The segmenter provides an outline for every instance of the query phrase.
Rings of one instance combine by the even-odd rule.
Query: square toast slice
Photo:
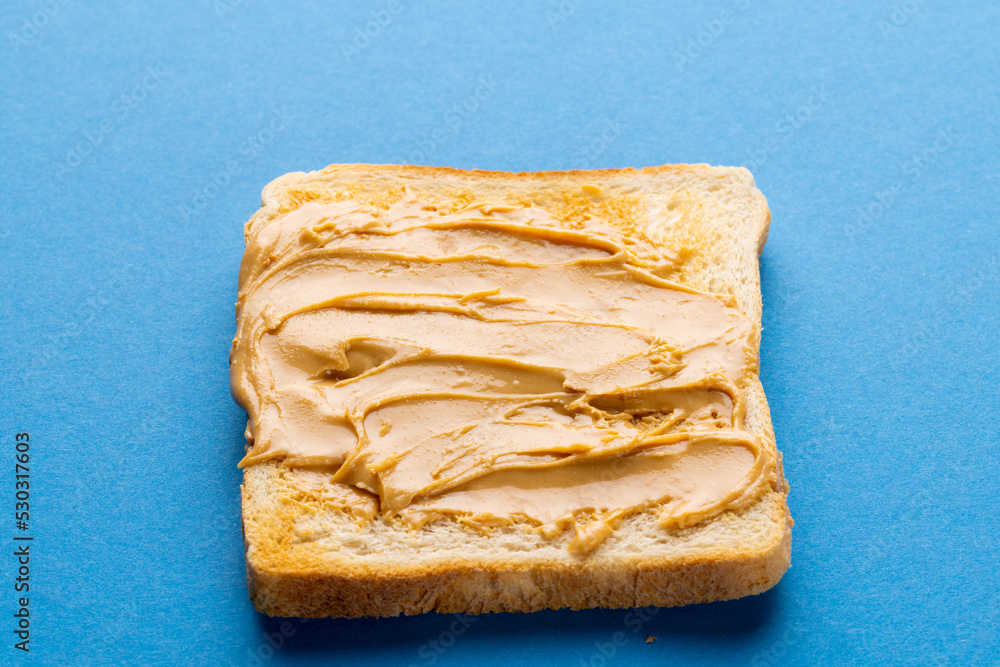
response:
[[[278,302],[254,306],[247,290],[274,276],[288,232],[273,232],[297,215],[318,231],[337,227],[338,217],[370,210],[375,217],[410,196],[430,215],[513,210],[535,212],[570,234],[597,228],[619,240],[642,237],[670,259],[659,277],[693,293],[718,295],[749,321],[745,345],[750,371],[738,384],[744,411],[740,428],[755,442],[764,470],[753,493],[714,512],[682,522],[658,521],[657,504],[615,518],[598,542],[573,550],[573,529],[545,530],[524,517],[485,526],[459,514],[442,514],[424,523],[403,523],[376,508],[360,516],[343,502],[336,465],[306,457],[289,466],[296,443],[255,454],[266,430],[254,418],[265,413],[263,396],[277,385],[248,381],[234,360],[231,367],[234,396],[251,413],[242,489],[242,515],[249,591],[257,610],[275,616],[322,617],[393,616],[426,612],[471,613],[569,608],[669,606],[736,598],[765,591],[778,582],[790,564],[792,522],[786,501],[787,487],[756,362],[759,351],[761,304],[758,258],[767,237],[771,213],[747,169],[690,164],[634,169],[516,173],[359,164],[333,165],[317,172],[286,174],[263,190],[262,207],[246,225],[247,255],[241,270],[237,333],[230,359],[239,359],[253,321],[267,321]],[[304,240],[308,230],[293,241],[315,253],[333,238]],[[379,488],[359,481],[364,497],[377,496]],[[295,299],[297,282],[289,280],[284,299]],[[259,330],[278,331],[284,324],[273,322]]]

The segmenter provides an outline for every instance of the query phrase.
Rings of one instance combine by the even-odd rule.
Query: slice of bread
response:
[[[321,488],[302,481],[307,473],[282,465],[281,459],[259,460],[245,466],[242,499],[248,585],[253,602],[262,613],[279,616],[324,617],[392,616],[430,611],[475,613],[563,608],[669,606],[735,598],[764,591],[777,583],[789,565],[792,522],[786,502],[787,488],[763,390],[755,372],[743,390],[747,404],[743,429],[756,437],[773,466],[766,487],[751,503],[683,528],[664,528],[648,511],[627,516],[601,544],[587,554],[568,550],[566,535],[547,536],[526,522],[476,531],[456,520],[437,520],[415,529],[376,515],[361,521]],[[640,229],[659,246],[682,256],[669,280],[690,288],[730,296],[754,328],[748,343],[754,360],[759,350],[761,311],[758,258],[766,239],[771,214],[747,169],[684,164],[640,169],[515,173],[404,166],[333,165],[321,171],[283,175],[264,188],[262,206],[245,227],[248,242],[262,229],[308,202],[352,201],[385,208],[409,192],[443,210],[457,210],[476,202],[543,209],[573,230],[595,218],[624,234]]]

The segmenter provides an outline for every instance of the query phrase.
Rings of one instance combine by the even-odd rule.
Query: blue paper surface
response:
[[[229,0],[155,4],[42,0],[0,6],[0,553],[0,664],[666,665],[997,664],[1000,647],[1000,546],[998,538],[1000,362],[1000,11],[994,3],[910,0],[821,4],[720,0],[699,4],[563,2],[277,2]],[[441,615],[379,620],[271,620],[255,613],[245,590],[238,494],[245,414],[230,399],[227,370],[243,224],[258,206],[261,187],[280,174],[343,162],[402,163],[511,170],[617,167],[692,162],[750,166],[773,211],[771,235],[761,261],[764,310],[762,374],[789,483],[794,526],[793,566],[775,590],[749,599],[678,609],[495,614],[469,620]],[[17,433],[30,433],[30,520],[22,531],[15,522]],[[30,593],[17,593],[16,537],[30,536]],[[15,648],[20,596],[29,595],[30,654]]]

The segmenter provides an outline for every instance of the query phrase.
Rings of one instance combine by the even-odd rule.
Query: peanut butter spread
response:
[[[773,477],[773,461],[760,438],[744,430],[744,390],[757,368],[752,325],[730,298],[697,291],[666,280],[677,259],[639,232],[629,233],[592,221],[574,232],[541,209],[478,205],[446,214],[408,194],[387,209],[348,201],[331,204],[309,203],[250,231],[240,274],[236,334],[231,353],[231,384],[235,399],[248,413],[249,450],[241,466],[275,458],[294,471],[299,484],[361,518],[381,518],[414,526],[449,517],[479,530],[515,522],[529,523],[551,537],[572,528],[571,550],[586,552],[599,545],[630,513],[655,512],[664,527],[684,527],[753,501]]]

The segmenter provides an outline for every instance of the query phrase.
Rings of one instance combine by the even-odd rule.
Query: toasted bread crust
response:
[[[242,496],[248,584],[253,602],[261,612],[278,616],[392,616],[430,611],[474,613],[568,608],[669,606],[728,599],[759,593],[776,584],[790,564],[791,520],[786,501],[787,489],[762,388],[756,380],[748,390],[747,429],[761,436],[777,463],[777,483],[751,507],[727,513],[686,530],[663,530],[648,513],[628,519],[603,546],[587,557],[570,554],[559,539],[545,540],[530,525],[518,524],[479,535],[451,521],[416,531],[388,524],[380,518],[360,528],[346,511],[300,495],[279,463],[264,462],[245,469]],[[688,272],[677,279],[694,287],[732,294],[757,329],[752,344],[758,346],[761,308],[757,257],[767,237],[771,214],[747,170],[678,164],[644,169],[509,173],[422,167],[333,165],[319,172],[286,174],[264,188],[262,207],[248,223],[248,231],[310,200],[354,198],[378,205],[408,186],[430,201],[470,203],[467,199],[543,207],[566,215],[597,216],[624,229],[641,223],[666,244],[684,243],[695,249]],[[581,186],[598,186],[600,196],[582,196]]]
[[[751,508],[712,521],[714,532],[702,526],[682,531],[667,545],[648,544],[644,553],[621,548],[629,541],[647,534],[637,524],[651,519],[642,516],[620,529],[609,554],[583,559],[557,547],[539,556],[535,550],[503,551],[488,548],[497,535],[463,534],[468,558],[430,557],[407,559],[404,554],[338,554],[321,543],[289,539],[282,531],[295,521],[266,508],[267,517],[251,512],[244,524],[247,553],[247,579],[253,602],[259,611],[274,616],[323,617],[333,615],[345,617],[412,615],[429,611],[448,613],[524,612],[550,608],[617,608],[647,606],[670,606],[729,599],[763,592],[778,582],[790,563],[791,525],[784,493],[771,492]],[[262,463],[249,472],[243,488],[244,507],[263,509],[275,501],[282,504],[280,465]],[[332,541],[357,530],[348,516],[323,519],[339,525],[327,540]],[[528,541],[530,528],[523,526],[502,531],[505,539]],[[377,529],[390,532],[400,530],[381,525]],[[269,497],[262,502],[256,500],[259,493]],[[293,514],[304,510],[288,507]]]

